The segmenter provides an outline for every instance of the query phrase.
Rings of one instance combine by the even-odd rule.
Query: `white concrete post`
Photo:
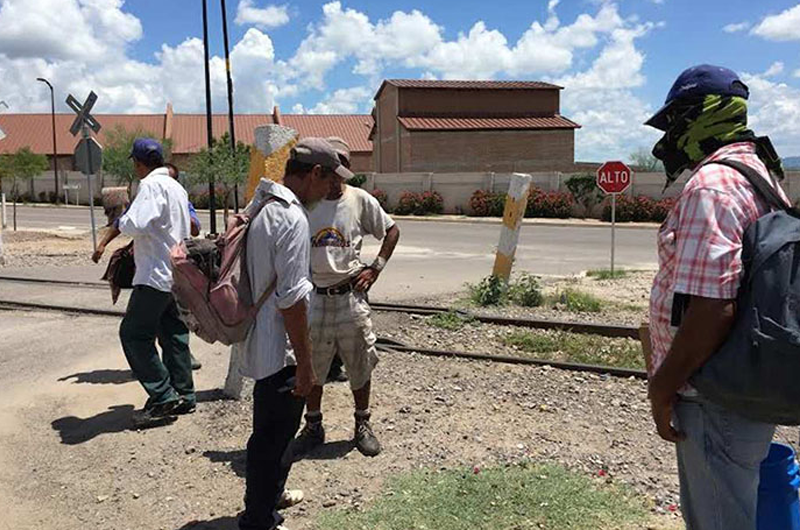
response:
[[[3,229],[7,227],[7,217],[6,198],[6,194],[2,193],[0,196],[0,213],[1,221],[0,225]]]
[[[514,258],[519,237],[519,233],[525,213],[532,178],[530,174],[514,173],[511,180],[505,206],[502,229],[493,271],[493,275],[502,279],[507,283],[509,281]]]

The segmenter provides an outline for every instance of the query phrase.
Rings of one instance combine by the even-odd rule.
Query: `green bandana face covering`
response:
[[[669,128],[653,150],[653,155],[664,163],[667,179],[666,187],[672,184],[684,170],[691,169],[720,148],[729,144],[746,141],[756,143],[757,153],[773,175],[780,179],[784,178],[780,160],[767,137],[757,137],[747,126],[747,107],[745,99],[736,96],[707,95],[678,103],[668,118]]]

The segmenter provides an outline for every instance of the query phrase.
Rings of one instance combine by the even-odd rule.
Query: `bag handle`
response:
[[[794,208],[790,205],[780,196],[773,186],[769,185],[760,173],[753,168],[745,164],[738,161],[727,159],[723,159],[710,162],[706,165],[714,164],[723,165],[731,168],[743,175],[754,188],[759,196],[764,200],[774,209],[785,211],[792,211]]]

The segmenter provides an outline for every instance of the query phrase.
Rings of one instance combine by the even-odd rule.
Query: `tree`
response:
[[[194,157],[188,169],[188,179],[190,184],[207,184],[211,182],[212,177],[221,190],[224,213],[224,218],[228,218],[230,199],[236,186],[244,184],[248,177],[250,166],[250,147],[242,142],[237,142],[235,150],[231,150],[230,135],[226,132],[220,139],[213,141],[211,149],[203,149]],[[219,194],[215,191],[215,198]]]
[[[13,227],[16,232],[17,226],[16,204],[18,200],[18,188],[17,183],[18,179],[24,180],[28,180],[44,172],[50,167],[46,156],[34,153],[29,147],[23,147],[18,150],[3,163],[4,171],[9,172],[12,178],[14,199],[13,206]]]
[[[130,194],[132,184],[136,178],[132,162],[129,158],[134,140],[141,137],[159,138],[161,136],[138,127],[131,131],[120,124],[105,134],[105,144],[103,148],[103,161],[102,165],[103,171],[115,177],[118,183],[126,185]],[[169,159],[171,155],[172,142],[169,138],[161,141],[165,160]]]
[[[645,148],[640,148],[629,156],[632,164],[641,172],[660,172],[664,170],[663,163],[654,156],[653,156],[651,152]]]

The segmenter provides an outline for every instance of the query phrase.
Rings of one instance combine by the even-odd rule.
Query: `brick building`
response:
[[[370,135],[374,148],[373,152],[374,170],[379,173],[418,172],[453,172],[570,171],[574,169],[574,131],[581,126],[560,115],[560,87],[548,83],[528,81],[467,81],[385,80],[376,94],[373,115],[376,124]]]
[[[348,142],[352,150],[352,162],[355,172],[367,172],[372,170],[372,146],[368,136],[373,123],[370,115],[315,115],[281,114],[276,106],[272,114],[241,114],[235,116],[234,124],[237,140],[252,145],[254,141],[254,130],[258,125],[277,124],[294,128],[301,137],[312,136],[340,136]],[[206,118],[204,114],[175,114],[169,104],[164,114],[139,115],[127,114],[94,114],[103,126],[97,139],[103,145],[108,132],[119,126],[132,130],[142,130],[159,139],[168,138],[172,140],[172,159],[179,167],[186,168],[192,156],[206,146]],[[37,153],[47,155],[51,162],[53,152],[51,114],[18,114],[2,113],[0,117],[0,127],[7,135],[0,142],[0,155],[13,153],[20,148],[27,147]],[[68,133],[75,114],[56,114],[56,137],[59,172],[75,170],[73,154],[78,138]],[[214,135],[217,139],[228,131],[228,114],[212,115],[212,127]]]

